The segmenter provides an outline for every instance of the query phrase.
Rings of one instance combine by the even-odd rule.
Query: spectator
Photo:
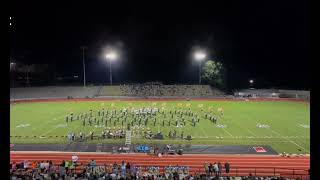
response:
[[[112,170],[113,174],[117,175],[118,173],[118,166],[115,162],[113,165],[113,169]]]
[[[60,176],[64,178],[64,177],[66,173],[65,162],[63,167],[61,163],[61,166],[59,168],[59,172]]]
[[[218,177],[219,167],[218,169],[218,165],[215,161],[214,165],[214,169],[215,177]]]
[[[36,161],[32,162],[31,166],[33,170],[34,169],[37,168],[38,165]]]
[[[126,173],[126,165],[124,161],[122,161],[121,170],[121,176],[124,177],[125,177]]]
[[[29,166],[30,163],[26,160],[23,162],[23,169],[28,170]]]
[[[209,169],[208,162],[205,162],[204,168],[205,168],[206,175],[208,178],[209,174]]]
[[[47,172],[49,171],[49,162],[48,160],[45,164],[44,162],[45,172]]]
[[[64,165],[66,172],[67,173],[68,173],[69,167],[69,161],[65,161],[65,167]]]
[[[17,166],[16,162],[13,162],[12,165],[12,169],[14,172],[17,168]]]
[[[137,171],[135,170],[137,170],[135,165],[133,164],[130,166],[131,168],[130,172],[131,170],[131,174],[133,177],[137,177],[136,176]]]
[[[222,169],[222,165],[219,160],[218,165],[218,177],[221,176]]]
[[[38,171],[36,171],[33,176],[34,179],[35,177],[35,180],[43,180],[43,176],[40,174],[40,170]]]
[[[71,156],[72,162],[74,167],[76,168],[78,159],[78,156],[75,154],[73,154],[72,158]]]
[[[194,178],[198,180],[199,178],[200,180],[200,176],[198,172],[195,172],[195,177]]]
[[[60,165],[61,166],[65,167],[65,161],[64,159]]]
[[[43,173],[44,169],[45,169],[45,165],[43,161],[41,161],[40,166],[41,173]]]
[[[225,170],[227,175],[229,176],[230,166],[229,162],[227,161],[225,164]]]
[[[130,165],[129,161],[126,165],[126,173],[130,173],[130,167],[131,169]]]
[[[49,161],[49,174],[52,175],[55,171],[56,169],[54,165],[53,167],[52,161]]]
[[[212,175],[213,171],[213,167],[212,163],[210,163],[209,170],[210,177]]]
[[[95,160],[92,159],[90,163],[90,167],[92,172],[94,172],[96,167],[96,163]]]

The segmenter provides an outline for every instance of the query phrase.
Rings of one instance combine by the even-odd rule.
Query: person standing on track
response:
[[[225,170],[227,175],[229,176],[230,166],[229,162],[227,161],[224,166],[225,166]]]
[[[218,177],[219,167],[218,169],[218,164],[215,162],[213,166],[214,170],[215,177]]]
[[[204,168],[205,168],[206,175],[208,178],[209,174],[209,167],[208,162],[205,162]]]
[[[91,172],[95,172],[96,166],[96,161],[92,159],[90,163],[90,166]]]
[[[214,170],[213,167],[212,163],[210,163],[209,168],[209,175],[211,176]]]
[[[219,161],[218,164],[218,177],[222,176],[221,175],[222,169],[222,165]]]

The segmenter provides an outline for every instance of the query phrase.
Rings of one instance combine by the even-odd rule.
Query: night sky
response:
[[[193,47],[199,47],[205,49],[208,54],[208,59],[216,60],[222,62],[227,70],[227,83],[229,88],[239,88],[248,87],[248,79],[254,79],[256,88],[267,88],[274,87],[294,89],[309,89],[310,70],[309,33],[308,1],[227,1],[223,1],[207,4],[198,2],[189,4],[183,1],[179,4],[136,3],[134,0],[129,3],[113,4],[108,1],[87,2],[75,1],[73,3],[55,4],[24,1],[15,4],[15,8],[11,15],[13,19],[11,28],[11,58],[15,61],[27,64],[39,63],[44,64],[50,64],[50,71],[55,71],[58,76],[70,76],[77,75],[82,76],[82,52],[79,48],[85,44],[88,48],[86,54],[87,76],[88,81],[92,83],[108,83],[108,67],[103,55],[103,49],[109,45],[118,48],[121,52],[120,60],[113,64],[114,83],[161,81],[167,84],[178,83],[185,83],[196,84],[198,79],[198,67],[191,57]]]

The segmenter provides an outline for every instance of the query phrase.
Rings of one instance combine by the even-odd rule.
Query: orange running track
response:
[[[190,173],[196,173],[194,172],[204,173],[204,162],[212,163],[220,161],[223,165],[227,161],[229,161],[231,168],[230,175],[235,176],[246,176],[250,173],[263,176],[270,176],[274,174],[278,176],[280,175],[288,177],[292,177],[293,174],[302,174],[307,175],[308,171],[307,171],[310,167],[310,160],[309,156],[299,157],[282,157],[275,155],[203,155],[205,154],[197,155],[192,154],[178,155],[171,155],[160,157],[144,154],[125,154],[95,153],[77,152],[76,153],[79,158],[79,163],[87,164],[92,159],[96,160],[97,164],[101,165],[105,164],[109,165],[115,163],[121,163],[122,160],[135,164],[137,166],[159,166],[162,173],[163,171],[163,167],[171,165],[188,166],[190,167]],[[41,161],[52,160],[53,164],[58,165],[64,160],[71,160],[71,156],[75,153],[70,152],[29,151],[10,151],[10,161],[20,162],[24,160],[33,161]]]

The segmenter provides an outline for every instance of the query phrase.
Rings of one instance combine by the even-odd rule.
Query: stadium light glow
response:
[[[108,53],[106,55],[106,59],[111,60],[109,61],[113,61],[116,60],[118,56],[117,57],[117,53],[113,52]]]
[[[249,82],[252,84],[254,81],[251,79]]]
[[[204,59],[206,56],[207,55],[203,52],[195,52],[194,56],[195,60],[200,61],[204,60]]]

